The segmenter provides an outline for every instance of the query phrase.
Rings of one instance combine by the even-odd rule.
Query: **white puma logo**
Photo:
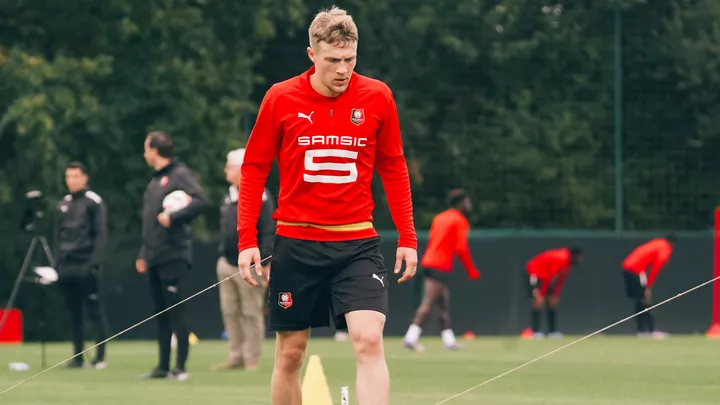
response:
[[[311,118],[311,117],[314,112],[313,110],[309,115],[303,114],[305,113],[298,112],[297,116],[298,118],[302,118],[306,119],[312,124],[313,122]]]
[[[379,277],[377,274],[373,273],[372,277],[374,278],[372,279],[377,279],[382,285],[384,288],[384,280],[383,282],[384,277]]]

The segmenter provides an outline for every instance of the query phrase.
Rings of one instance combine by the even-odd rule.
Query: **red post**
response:
[[[706,335],[710,338],[720,339],[720,280],[716,279],[720,276],[720,207],[715,209],[714,222],[713,247],[713,277],[715,280],[713,283],[713,313],[712,324]]]

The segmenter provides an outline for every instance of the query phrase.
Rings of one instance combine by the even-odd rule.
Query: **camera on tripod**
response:
[[[44,213],[42,209],[42,199],[43,195],[41,191],[37,190],[32,190],[25,194],[25,209],[24,209],[21,221],[21,228],[26,232],[32,232],[36,230],[38,220],[44,218]]]

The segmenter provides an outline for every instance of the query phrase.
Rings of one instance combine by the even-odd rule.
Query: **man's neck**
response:
[[[310,77],[310,83],[313,89],[320,94],[326,97],[336,97],[339,95],[330,90],[327,86],[323,85],[320,80],[316,73],[312,73]]]
[[[169,165],[171,161],[170,159],[165,158],[161,158],[157,160],[153,166],[153,167],[155,171],[159,171],[163,169]]]

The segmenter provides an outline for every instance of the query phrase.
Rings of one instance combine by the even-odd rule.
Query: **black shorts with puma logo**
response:
[[[275,240],[268,290],[269,320],[267,328],[271,331],[298,331],[310,328],[331,326],[331,316],[337,329],[348,329],[344,314],[358,310],[374,310],[388,315],[388,273],[384,264],[384,259],[379,249],[381,241],[380,237],[348,241],[330,242],[309,241],[289,238],[278,235]]]

